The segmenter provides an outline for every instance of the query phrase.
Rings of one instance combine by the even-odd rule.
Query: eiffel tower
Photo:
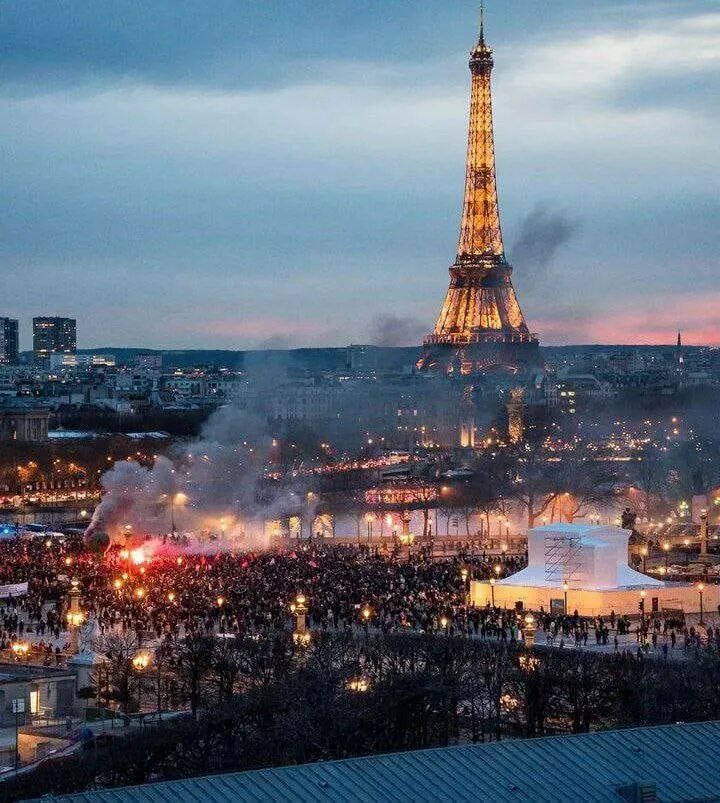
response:
[[[537,338],[528,329],[511,281],[512,268],[505,258],[497,192],[493,135],[491,93],[492,50],[485,42],[482,9],[479,39],[470,56],[471,92],[465,190],[457,256],[450,268],[450,285],[434,329],[424,340],[424,352],[417,365],[420,370],[464,376],[482,374],[492,370],[507,371],[513,374],[541,365]]]

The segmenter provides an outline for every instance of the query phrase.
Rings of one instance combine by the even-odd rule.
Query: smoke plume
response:
[[[261,522],[252,522],[260,515],[259,486],[271,444],[265,421],[250,412],[230,406],[218,409],[207,420],[199,438],[187,444],[175,446],[168,456],[159,456],[149,468],[132,461],[118,461],[101,479],[104,495],[93,516],[87,535],[100,530],[116,537],[124,531],[161,536],[166,535],[174,528],[178,531],[223,533],[230,536],[244,534],[250,528],[257,534],[261,529]]]
[[[427,325],[418,319],[411,317],[400,317],[390,313],[376,315],[371,323],[370,338],[372,345],[385,346],[414,346],[419,344],[426,333]]]
[[[513,262],[523,270],[523,276],[528,278],[528,283],[544,276],[553,258],[560,247],[573,238],[580,226],[580,221],[569,217],[564,211],[554,210],[544,204],[537,204],[526,216],[521,223],[519,236],[511,250]]]

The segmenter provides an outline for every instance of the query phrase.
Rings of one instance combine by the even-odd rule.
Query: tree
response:
[[[191,634],[174,643],[169,662],[177,677],[180,686],[189,701],[192,714],[195,718],[202,698],[202,684],[212,668],[216,649],[216,640],[212,637],[203,635]]]
[[[140,645],[137,635],[133,630],[117,633],[111,633],[96,640],[95,649],[108,660],[99,666],[95,673],[93,680],[98,689],[98,699],[113,700],[117,702],[121,711],[125,714],[139,706],[139,682],[133,666],[132,660],[138,653]]]

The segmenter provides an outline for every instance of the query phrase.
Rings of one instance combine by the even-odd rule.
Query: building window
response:
[[[39,690],[30,690],[30,714],[38,714],[40,709],[39,700]]]

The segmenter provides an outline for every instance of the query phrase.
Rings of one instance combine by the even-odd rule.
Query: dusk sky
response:
[[[0,52],[0,256],[4,278],[0,314],[21,318],[21,347],[29,348],[31,316],[57,314],[77,316],[79,347],[115,346],[244,348],[268,345],[342,345],[352,342],[417,343],[432,327],[442,302],[457,242],[462,197],[469,89],[468,52],[477,37],[478,1],[460,0],[4,0],[0,13],[3,46]],[[505,243],[527,322],[544,343],[670,343],[681,328],[685,342],[720,344],[720,17],[717,0],[489,0],[485,33],[495,52],[494,105],[498,181]]]

